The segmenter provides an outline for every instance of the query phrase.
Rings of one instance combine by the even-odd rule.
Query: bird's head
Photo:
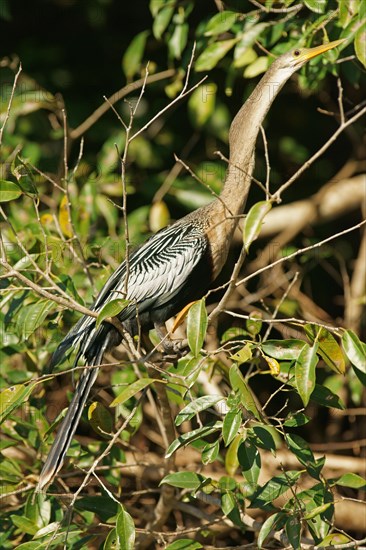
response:
[[[275,60],[272,65],[273,69],[282,73],[284,78],[288,78],[310,60],[315,57],[327,51],[336,47],[345,41],[345,39],[339,39],[322,45],[311,48],[302,48],[298,47],[291,50],[282,55]]]

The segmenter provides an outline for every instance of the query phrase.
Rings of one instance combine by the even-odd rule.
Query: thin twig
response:
[[[293,182],[297,180],[301,174],[309,168],[333,143],[343,131],[366,113],[366,107],[362,109],[352,117],[339,126],[333,134],[320,149],[297,170],[275,193],[273,196],[274,200],[281,202],[281,196],[286,189],[291,186]]]
[[[22,71],[22,67],[21,63],[19,63],[19,67],[17,72],[15,75],[11,93],[3,124],[0,130],[0,145],[2,145],[2,139],[4,130],[10,115],[11,108],[16,88],[18,79]]]
[[[82,135],[91,128],[100,117],[107,112],[111,105],[113,105],[122,99],[130,93],[140,88],[145,82],[145,78],[142,78],[134,82],[123,87],[108,98],[108,100],[99,107],[82,123],[76,128],[70,131],[70,139],[76,139]],[[149,84],[175,76],[175,72],[174,68],[151,75],[147,80],[146,83]]]

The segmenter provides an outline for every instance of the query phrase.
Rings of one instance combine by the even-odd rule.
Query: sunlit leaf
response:
[[[196,399],[190,403],[180,411],[176,417],[175,422],[177,426],[181,425],[185,421],[189,420],[198,413],[211,407],[224,399],[222,396],[216,395],[206,395]]]
[[[0,393],[0,425],[13,411],[13,410],[19,407],[25,403],[32,392],[33,388],[31,385],[25,386],[22,384],[18,384],[18,385],[7,388]]]
[[[329,367],[336,372],[344,374],[345,370],[345,362],[341,347],[339,345],[333,335],[328,331],[322,327],[317,327],[313,325],[306,325],[304,328],[306,333],[313,343],[315,341],[319,344],[318,353]]]
[[[117,316],[129,305],[130,301],[125,299],[120,298],[116,298],[107,302],[101,309],[98,314],[96,322],[96,327],[98,327],[105,319]]]
[[[17,333],[22,340],[27,340],[43,323],[47,316],[55,307],[55,303],[51,300],[40,299],[36,302],[26,306],[21,310],[17,318],[16,325],[16,329]]]
[[[207,313],[205,305],[205,300],[201,299],[193,304],[189,309],[187,321],[187,334],[188,344],[194,356],[198,355],[202,348],[206,334],[207,325],[208,325]]]
[[[336,480],[336,484],[341,486],[348,487],[355,489],[362,489],[362,490],[366,489],[366,479],[357,474],[353,473],[346,473]]]
[[[339,6],[339,22],[343,29],[347,27],[347,26],[352,20],[358,12],[358,7],[363,0],[338,0]]]
[[[149,216],[149,225],[152,232],[155,233],[166,226],[167,226],[170,220],[170,215],[168,207],[164,201],[155,201],[152,205],[150,209]]]
[[[258,535],[257,543],[260,550],[267,536],[273,531],[278,530],[282,528],[285,522],[288,517],[286,513],[280,512],[276,512],[278,513],[273,514],[266,519],[261,528]]]
[[[68,195],[64,195],[60,203],[59,210],[58,219],[60,227],[64,236],[70,239],[73,235],[72,227],[69,216],[68,202],[69,200],[67,196]]]
[[[181,435],[171,443],[166,453],[166,458],[170,457],[175,451],[182,447],[187,445],[192,442],[207,436],[217,431],[222,429],[222,422],[218,421],[213,424],[212,423],[202,427],[198,428],[187,433]]]
[[[188,102],[188,111],[192,124],[197,128],[201,128],[208,121],[215,111],[217,87],[215,83],[210,82],[206,82],[198,87],[191,95]]]
[[[237,41],[237,39],[231,39],[215,42],[209,45],[198,58],[195,64],[195,71],[208,71],[213,69],[217,64],[228,52],[235,44]]]
[[[296,483],[302,472],[288,470],[286,473],[275,476],[268,481],[265,485],[257,490],[253,496],[251,507],[256,508],[261,508],[269,504],[280,496]]]
[[[243,74],[244,78],[253,78],[265,72],[269,66],[270,62],[269,58],[265,56],[260,56],[251,63],[246,67]]]
[[[174,12],[174,4],[172,3],[164,6],[154,17],[153,22],[153,26],[152,26],[154,37],[159,40],[168,26],[170,22]]]
[[[181,24],[177,24],[174,28],[173,33],[168,42],[168,45],[170,53],[175,59],[181,59],[184,49],[187,43],[189,27],[187,23],[183,23]]]
[[[284,360],[286,361],[297,360],[301,351],[306,344],[303,340],[295,339],[290,339],[286,340],[268,340],[261,346],[264,353],[278,360]]]
[[[350,330],[346,330],[342,336],[342,345],[345,352],[349,360],[352,364],[354,368],[356,374],[362,383],[366,386],[366,344],[363,343],[354,332]]]
[[[198,489],[206,478],[203,476],[194,472],[182,471],[169,474],[163,478],[159,485],[161,485],[164,483],[180,488],[185,489],[190,489],[194,490]]]
[[[122,508],[117,517],[115,530],[116,528],[117,539],[119,544],[118,548],[121,550],[133,550],[135,541],[135,528],[133,520],[130,514],[123,508]]]
[[[22,191],[16,183],[9,181],[0,179],[0,203],[9,201],[14,200],[20,197],[23,193]]]
[[[312,11],[316,13],[324,13],[326,7],[327,1],[328,0],[304,0],[306,6]]]
[[[237,434],[242,422],[242,414],[240,409],[235,409],[230,411],[225,415],[223,423],[223,430],[222,430],[225,446],[228,446]]]
[[[238,366],[234,364],[230,367],[229,375],[231,386],[234,391],[237,391],[242,403],[246,409],[250,412],[259,420],[261,420],[261,414],[257,406],[251,390],[245,380],[240,371]]]
[[[209,443],[203,448],[201,457],[202,459],[202,463],[204,464],[208,464],[214,462],[217,458],[219,453],[220,447],[220,443],[218,439],[215,442],[211,443]]]
[[[280,366],[276,359],[263,355],[263,358],[267,363],[270,369],[272,376],[278,376],[278,375],[280,372]]]
[[[223,33],[229,30],[238,18],[238,13],[226,10],[224,10],[214,15],[208,22],[204,34],[206,36],[211,36]]]
[[[239,461],[237,455],[239,446],[243,440],[244,434],[238,434],[233,440],[229,446],[226,453],[225,460],[225,468],[228,475],[233,476],[235,473],[239,465]]]
[[[127,49],[124,54],[122,61],[122,67],[125,74],[129,81],[134,75],[140,71],[141,62],[143,57],[146,41],[150,31],[143,31],[136,35],[135,35]]]
[[[157,379],[146,378],[142,378],[129,385],[114,399],[110,405],[110,407],[114,407],[118,405],[122,404],[128,400],[139,392],[155,382],[159,382],[162,383],[162,381]]]
[[[298,392],[305,406],[308,404],[311,395],[315,387],[315,378],[316,380],[315,370],[318,360],[317,354],[318,344],[314,344],[312,347],[305,345],[301,351],[295,366],[295,379]]]
[[[231,359],[239,364],[245,363],[245,362],[249,361],[252,357],[252,347],[253,345],[249,342],[247,342],[244,347],[230,356]]]
[[[271,202],[267,201],[260,201],[252,206],[247,215],[245,219],[243,233],[243,240],[246,251],[248,252],[251,244],[257,238],[259,234],[265,217],[267,213],[271,210],[272,206]]]
[[[366,69],[366,24],[365,24],[360,27],[356,33],[354,42],[355,52],[358,59]]]
[[[97,402],[93,402],[88,409],[88,418],[92,427],[95,432],[103,437],[110,437],[113,427],[113,420],[111,415],[107,409],[101,403]]]
[[[166,545],[165,550],[197,550],[203,548],[203,546],[198,542],[191,539],[178,539],[180,540],[176,540],[167,546]]]

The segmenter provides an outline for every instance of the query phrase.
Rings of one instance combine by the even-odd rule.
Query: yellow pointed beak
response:
[[[301,54],[298,58],[304,61],[308,61],[313,58],[327,51],[336,47],[342,43],[346,41],[346,39],[341,39],[334,41],[312,48],[305,49],[301,50]]]

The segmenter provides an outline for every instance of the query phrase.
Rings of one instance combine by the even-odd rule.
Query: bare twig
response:
[[[22,67],[21,63],[19,63],[19,67],[17,72],[15,75],[11,93],[10,96],[8,106],[5,115],[4,121],[1,128],[0,129],[0,146],[2,143],[3,133],[6,125],[9,118],[12,104],[17,84],[18,79],[22,71]]]
[[[113,105],[125,97],[132,92],[142,87],[145,81],[145,77],[125,86],[109,97],[106,103],[104,103],[99,107],[81,124],[76,128],[70,131],[70,138],[76,139],[82,135],[91,128],[100,117],[107,112],[111,105]],[[172,77],[175,73],[175,69],[170,69],[149,76],[145,83],[149,84]]]
[[[330,146],[347,127],[351,125],[355,122],[366,113],[366,107],[365,107],[359,111],[352,117],[339,126],[333,134],[319,150],[309,159],[284,183],[280,187],[273,196],[274,200],[281,201],[281,196],[285,190],[289,187],[298,179],[300,175],[310,167]]]

